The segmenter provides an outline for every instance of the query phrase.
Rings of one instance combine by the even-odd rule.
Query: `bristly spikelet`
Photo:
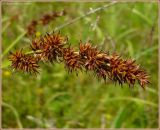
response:
[[[30,46],[33,51],[35,51],[40,50],[43,44],[40,38],[35,38],[34,40],[33,38],[31,45]]]
[[[27,26],[27,35],[31,36],[31,35],[35,34],[36,30],[36,27],[38,23],[38,21],[34,20],[30,21],[32,22]]]
[[[89,42],[85,43],[84,45],[84,43],[80,43],[79,50],[80,55],[84,63],[84,68],[85,66],[86,70],[93,70],[99,79],[103,78],[104,80],[105,82],[106,80],[107,75],[108,77],[108,69],[107,62],[108,64],[108,59],[105,58],[108,54],[101,51],[99,51],[97,47],[92,47],[91,43]]]
[[[42,17],[36,20],[32,20],[27,27],[27,34],[28,36],[32,36],[36,33],[37,27],[37,25],[41,25],[39,24],[45,25],[49,24],[52,20],[56,20],[54,19],[65,15],[66,15],[66,11],[64,10],[60,12],[56,12],[54,11],[51,13],[47,13],[41,16]]]
[[[48,34],[44,37],[43,38],[42,40],[43,44],[41,49],[42,51],[42,58],[47,61],[54,62],[52,61],[57,61],[58,56],[59,57],[62,57],[62,51],[65,44],[66,46],[67,41],[67,37],[61,36],[60,33],[54,33],[52,34]]]
[[[141,69],[140,68],[137,64],[136,65],[134,60],[123,60],[120,56],[116,55],[110,55],[112,56],[108,56],[108,58],[107,58],[109,62],[109,69],[108,73],[109,78],[113,80],[114,81],[119,82],[119,84],[128,83],[130,85],[134,85],[136,80],[138,81],[142,88],[144,88],[145,85],[149,83],[149,79],[147,78],[149,78],[146,72]]]
[[[51,14],[45,14],[40,18],[40,22],[44,25],[48,24],[52,19],[53,19]]]
[[[97,47],[92,47],[90,43],[84,43],[86,44],[80,43],[79,51],[80,55],[84,61],[85,62],[85,66],[86,70],[92,70],[96,71],[100,69],[102,70],[102,65],[103,67],[106,63],[106,59],[104,58],[106,54],[98,50]]]
[[[97,58],[97,54],[98,56],[99,52],[96,47],[90,47],[92,46],[88,43],[85,44],[81,43],[80,42],[79,51],[80,55],[84,62],[84,67],[85,65],[86,70],[94,70],[98,67],[98,63],[99,65],[101,61],[100,62]]]
[[[11,67],[12,65],[12,69],[13,68],[17,70],[22,70],[20,71],[28,72],[32,74],[33,72],[34,74],[38,73],[38,69],[39,67],[38,62],[35,57],[28,55],[23,54],[22,51],[22,50],[20,51],[16,51],[15,53],[11,53],[10,57],[9,55],[9,59],[12,63]]]
[[[38,56],[39,54],[41,58],[43,61],[48,61],[52,63],[53,61],[57,61],[57,58],[62,57],[62,51],[64,46],[66,45],[67,41],[67,37],[60,35],[60,33],[53,33],[51,34],[47,34],[43,37],[42,37],[39,39],[37,39],[33,40],[31,46],[32,50],[37,51],[35,50],[40,50],[40,52],[38,52]]]
[[[109,68],[107,66],[103,66],[102,68],[102,66],[98,68],[95,72],[98,78],[101,79],[102,78],[106,83],[106,81],[108,74],[107,68]]]
[[[88,55],[88,50],[91,50],[92,48],[91,44],[89,42],[85,43],[80,42],[79,47],[80,56],[83,58],[87,58],[86,55]]]
[[[58,17],[60,17],[66,14],[66,11],[57,12],[53,11],[55,12],[44,14],[40,19],[40,23],[44,24],[42,25],[47,25],[48,24],[53,20]]]
[[[42,53],[41,49],[43,46],[42,47],[43,43],[42,40],[39,38],[34,38],[36,39],[32,40],[32,44],[31,42],[30,47],[34,52],[34,56],[35,56],[37,61],[43,60],[42,59],[42,54],[40,53]]]
[[[82,69],[83,62],[82,62],[80,57],[78,53],[73,50],[75,49],[73,49],[69,47],[70,48],[67,48],[63,49],[63,57],[65,64],[65,65],[69,72],[76,71],[79,69]]]

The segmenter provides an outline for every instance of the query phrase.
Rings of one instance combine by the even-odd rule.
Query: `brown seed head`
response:
[[[63,57],[65,64],[65,65],[69,72],[75,71],[82,68],[82,66],[83,62],[82,62],[80,57],[78,53],[73,50],[75,49],[73,49],[69,47],[70,48],[67,48],[63,49]]]
[[[113,80],[114,81],[119,82],[119,84],[128,83],[130,85],[134,85],[136,80],[138,81],[142,88],[144,88],[145,85],[149,83],[149,79],[147,78],[149,78],[146,72],[141,69],[140,68],[136,63],[135,65],[135,60],[123,60],[120,56],[116,55],[111,55],[113,56],[108,57],[110,67],[109,70],[109,78]]]
[[[53,18],[51,14],[45,14],[40,18],[40,22],[44,25],[47,25],[52,19],[53,21]]]
[[[88,51],[92,49],[92,47],[90,43],[89,42],[85,43],[83,43],[81,42],[79,46],[80,57],[81,56],[83,58],[85,58],[86,55],[88,55]]]
[[[9,59],[12,63],[12,65],[11,65],[14,69],[19,70],[25,71],[30,73],[34,73],[34,74],[38,73],[38,70],[39,66],[37,61],[35,57],[28,55],[23,54],[22,51],[22,50],[20,51],[16,51],[15,53],[11,53],[11,56],[10,54]]]
[[[47,61],[53,62],[54,60],[55,62],[58,57],[62,57],[62,51],[65,44],[66,46],[67,40],[67,38],[63,36],[62,36],[58,33],[59,34],[52,33],[54,34],[48,34],[41,39],[42,44],[40,48],[42,51],[42,58]]]
[[[36,27],[38,23],[36,20],[32,20],[31,22],[27,27],[27,35],[31,36],[31,35],[35,34],[36,30]]]
[[[103,53],[96,48],[97,47],[92,47],[90,43],[83,44],[81,43],[79,48],[80,52],[80,55],[84,61],[85,62],[85,66],[86,70],[96,70],[102,67],[99,66],[103,66],[105,63],[105,59],[104,57],[105,53]]]
[[[35,38],[34,40],[33,38],[31,45],[30,46],[33,51],[35,51],[40,50],[43,44],[41,40],[39,39],[41,38]]]

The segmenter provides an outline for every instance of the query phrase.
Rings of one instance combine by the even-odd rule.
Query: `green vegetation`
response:
[[[121,86],[113,84],[109,79],[105,85],[104,80],[99,80],[90,73],[79,72],[77,77],[76,73],[68,74],[63,64],[51,64],[45,63],[41,65],[40,74],[34,76],[14,71],[9,66],[8,56],[10,51],[23,48],[27,53],[26,49],[30,44],[31,38],[25,36],[26,31],[26,27],[32,19],[36,19],[40,18],[42,14],[51,12],[52,11],[61,11],[65,9],[67,13],[65,16],[58,18],[45,26],[38,26],[37,33],[41,33],[43,35],[78,17],[82,16],[92,9],[96,9],[110,3],[65,3],[61,2],[57,3],[2,3],[2,49],[3,53],[2,66],[3,73],[2,74],[2,91],[3,89],[2,98],[2,124],[3,128],[15,128],[19,127],[30,128],[98,128],[121,128],[154,128],[158,127],[158,42],[158,34],[157,27],[158,11],[157,3],[117,3],[112,5],[76,21],[69,25],[65,26],[60,30],[63,35],[67,35],[72,46],[77,47],[80,40],[84,41],[91,40],[94,44],[111,53],[116,52],[126,58],[135,58],[140,65],[149,73],[151,84],[149,84],[145,91],[137,84],[132,88],[130,88],[126,85]],[[10,19],[18,13],[18,19]]]

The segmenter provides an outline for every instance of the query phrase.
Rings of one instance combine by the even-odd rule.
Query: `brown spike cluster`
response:
[[[27,71],[25,72],[27,72],[36,74],[38,71],[39,66],[37,61],[36,58],[30,55],[26,55],[22,53],[22,49],[21,51],[16,51],[15,53],[11,53],[11,56],[10,54],[9,59],[12,63],[12,67],[17,70]]]
[[[81,60],[80,56],[76,51],[75,53],[74,49],[69,47],[70,48],[64,48],[63,51],[63,57],[65,64],[65,65],[69,72],[75,71],[79,69],[82,69],[83,62]]]
[[[30,46],[33,51],[40,50],[42,45],[43,45],[43,42],[39,39],[41,38],[35,38],[34,40],[33,38],[31,45]]]
[[[62,16],[66,14],[66,11],[64,10],[61,12],[53,12],[50,14],[45,14],[40,18],[40,22],[44,25],[46,25],[50,23],[50,21],[51,21],[58,17]]]
[[[105,53],[103,53],[96,48],[98,47],[92,47],[90,43],[84,43],[86,44],[80,43],[80,52],[79,52],[82,59],[84,59],[84,65],[87,71],[88,70],[95,70],[99,69],[101,65],[104,65],[106,61],[105,61],[104,57]]]
[[[92,48],[91,43],[87,42],[89,43],[80,43],[79,50],[81,51],[79,52],[81,57],[83,60],[85,69],[88,71],[89,70],[93,70],[96,74],[98,78],[103,78],[106,82],[106,79],[108,71],[108,65],[107,65],[109,61],[105,58],[107,55],[107,53],[100,51],[99,51],[97,47],[93,47]]]
[[[92,71],[96,74],[99,79],[103,79],[106,81],[107,78],[111,79],[113,82],[117,82],[122,85],[124,83],[126,83],[130,85],[134,85],[137,80],[138,82],[143,89],[149,82],[149,77],[146,72],[139,67],[135,62],[136,61],[128,59],[126,60],[123,59],[119,56],[114,54],[110,55],[108,53],[101,51],[96,47],[92,46],[90,42],[84,43],[81,42],[79,46],[79,52],[77,52],[67,44],[68,40],[66,36],[63,36],[59,33],[51,33],[53,34],[48,34],[43,37],[34,39],[32,42],[31,47],[32,48],[34,57],[30,55],[26,55],[21,52],[22,51],[18,51],[14,54],[11,54],[10,59],[12,62],[12,67],[16,69],[26,71],[32,73],[32,72],[36,73],[37,72],[38,64],[39,61],[53,62],[57,62],[58,60],[56,59],[63,61],[65,65],[69,72],[73,72],[79,70],[83,70],[83,68],[87,71]]]
[[[32,22],[27,26],[27,35],[31,36],[32,35],[36,33],[36,26],[38,25],[38,21],[34,20],[30,21]]]
[[[40,19],[38,20],[32,20],[31,22],[27,27],[27,35],[29,36],[33,36],[36,32],[37,25],[42,25],[40,24],[45,25],[46,25],[50,23],[52,21],[59,17],[66,15],[66,11],[64,10],[60,12],[55,12],[55,11],[51,13],[49,13],[42,15]]]
[[[141,69],[135,62],[135,60],[129,60],[131,59],[125,60],[123,60],[120,56],[116,55],[112,55],[108,57],[105,58],[107,58],[109,62],[108,64],[109,66],[108,77],[114,81],[119,82],[119,84],[128,83],[130,85],[134,85],[136,80],[138,81],[142,88],[143,86],[143,89],[145,85],[149,83],[148,77],[149,79],[149,77],[146,72]]]
[[[62,57],[62,53],[64,45],[67,43],[67,37],[61,36],[60,33],[54,33],[52,34],[48,34],[43,37],[39,39],[33,40],[31,46],[31,47],[33,51],[40,50],[40,52],[38,52],[38,56],[39,54],[42,60],[51,62],[56,61],[58,57]]]

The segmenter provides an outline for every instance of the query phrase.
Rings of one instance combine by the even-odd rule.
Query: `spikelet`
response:
[[[66,45],[67,41],[67,37],[61,36],[60,33],[53,33],[51,34],[46,34],[45,36],[38,40],[35,40],[33,41],[31,46],[33,50],[34,50],[38,49],[41,50],[41,59],[45,60],[43,61],[48,61],[52,63],[52,62],[57,61],[57,58],[62,57],[62,51],[64,46]]]
[[[53,11],[52,13],[47,13],[43,15],[38,19],[36,20],[32,20],[28,26],[27,27],[27,34],[28,36],[32,36],[36,33],[37,27],[37,25],[46,25],[50,23],[52,21],[59,17],[66,15],[66,11],[64,10],[60,12]]]
[[[22,70],[20,71],[28,72],[32,74],[33,72],[34,74],[38,73],[38,69],[39,67],[38,62],[35,57],[28,55],[23,54],[22,51],[22,50],[20,51],[16,51],[15,53],[11,53],[10,57],[9,55],[9,59],[12,63],[11,67],[12,65],[12,69],[13,68],[17,70]]]
[[[102,66],[104,66],[106,64],[107,60],[105,59],[106,53],[105,53],[101,51],[99,51],[97,47],[92,47],[90,43],[84,43],[86,44],[80,43],[80,47],[79,48],[80,52],[79,52],[81,57],[82,57],[83,60],[84,58],[85,65],[84,63],[86,70],[91,70],[98,71],[100,68],[102,71]]]
[[[40,19],[40,23],[41,21],[43,25],[45,25],[49,23],[52,19],[52,15],[48,14],[44,14]]]
[[[85,62],[84,66],[88,72],[88,70],[93,70],[99,79],[103,78],[105,82],[106,80],[106,78],[108,74],[108,66],[106,64],[108,63],[108,59],[105,58],[107,55],[108,54],[101,51],[99,51],[97,47],[93,47],[90,42],[86,42],[88,43],[83,44],[85,43],[80,43],[79,49],[80,51],[80,56],[82,57],[84,64]]]
[[[130,85],[134,86],[136,80],[138,81],[142,88],[144,88],[145,85],[149,83],[149,79],[148,79],[149,77],[146,72],[139,67],[135,62],[135,60],[130,60],[132,59],[125,60],[120,57],[120,56],[114,54],[112,55],[107,57],[107,58],[109,62],[109,68],[108,75],[110,79],[114,81],[120,83],[118,84],[128,83],[129,85],[130,87]]]
[[[80,57],[78,53],[74,51],[75,50],[69,47],[68,48],[64,48],[63,51],[63,57],[65,64],[65,65],[69,72],[76,71],[79,69],[82,69],[83,62],[82,62]]]
[[[97,56],[100,52],[98,51],[96,47],[90,47],[92,46],[88,43],[82,44],[84,43],[80,43],[79,51],[80,55],[82,58],[82,60],[83,58],[85,63],[84,65],[87,71],[88,70],[95,70],[98,66],[99,65],[104,61],[99,60],[97,57]]]
[[[30,36],[34,34],[35,34],[36,30],[36,26],[38,25],[38,21],[34,20],[30,21],[32,22],[27,26],[27,35]]]
[[[66,14],[66,11],[58,12],[53,11],[55,12],[44,14],[40,19],[40,23],[42,23],[42,25],[47,25],[48,24],[53,20],[58,17],[60,17]]]
[[[33,38],[31,45],[30,46],[33,51],[35,51],[40,50],[43,44],[42,40],[39,38],[35,38],[34,40]]]
[[[92,49],[91,43],[88,42],[84,43],[80,42],[79,47],[80,56],[83,58],[87,58],[86,55],[88,55],[88,51]]]

